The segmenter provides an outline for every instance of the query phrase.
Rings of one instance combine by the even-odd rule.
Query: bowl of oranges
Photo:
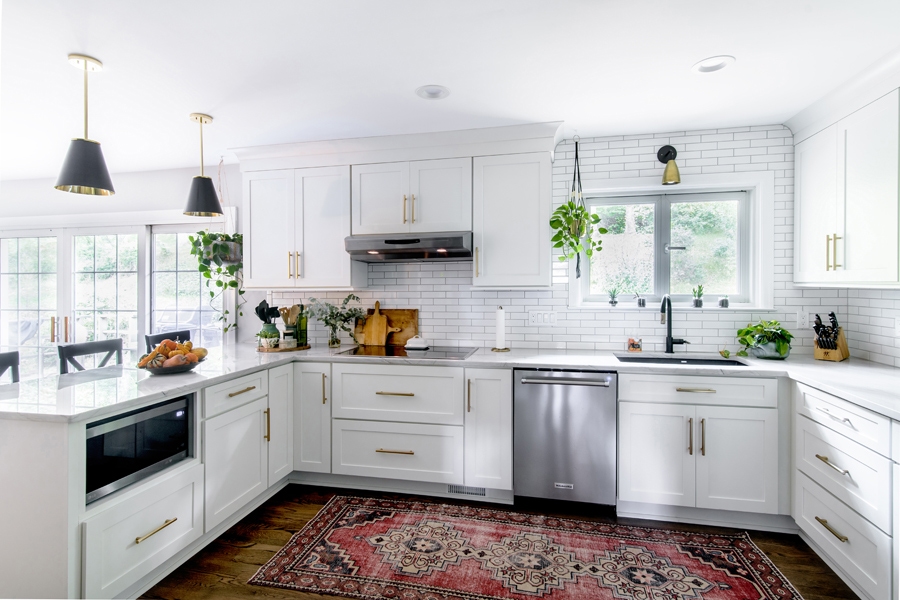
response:
[[[165,339],[155,349],[141,357],[137,367],[146,370],[151,374],[157,375],[183,373],[193,369],[206,358],[208,352],[205,348],[193,346],[191,341],[181,342]]]

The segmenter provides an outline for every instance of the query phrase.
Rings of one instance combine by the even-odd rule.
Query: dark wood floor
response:
[[[187,600],[221,598],[277,598],[304,600],[334,598],[319,595],[248,585],[247,581],[265,563],[336,493],[359,496],[397,498],[396,495],[362,491],[341,490],[290,485],[202,550],[145,594],[143,598]],[[835,599],[853,599],[858,598],[814,553],[797,535],[760,532],[750,532],[752,540],[763,550],[806,600]],[[610,522],[616,520],[622,524],[703,532],[730,531],[725,529],[683,524],[673,524],[596,515],[592,507],[573,506],[559,516]],[[513,510],[549,514],[547,507],[522,507],[517,505]],[[429,501],[455,503],[447,499],[422,498]]]

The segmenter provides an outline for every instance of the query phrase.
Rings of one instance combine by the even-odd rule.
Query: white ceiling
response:
[[[189,112],[208,112],[216,121],[206,128],[207,164],[235,160],[226,148],[314,140],[459,129],[556,120],[583,136],[781,123],[881,57],[897,49],[898,0],[551,0],[130,0],[3,0],[0,40],[0,178],[54,177],[71,138],[81,135],[81,74],[66,63],[67,53],[86,53],[104,61],[104,71],[91,76],[91,138],[101,141],[111,172],[138,171],[192,166],[198,163],[197,126],[188,120]],[[727,70],[702,77],[689,69],[697,60],[716,54],[734,54],[738,62]],[[416,87],[431,83],[446,85],[452,93],[445,101],[423,100],[413,94]]]

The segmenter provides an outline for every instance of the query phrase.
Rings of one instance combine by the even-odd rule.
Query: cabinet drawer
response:
[[[264,370],[209,387],[204,390],[204,417],[209,418],[247,403],[258,398],[266,396],[268,391],[268,372]]]
[[[199,464],[177,475],[154,484],[146,490],[106,509],[83,523],[84,546],[84,598],[108,598],[115,597],[201,536],[203,531],[203,465]]]
[[[795,471],[795,516],[799,526],[847,575],[876,600],[889,600],[891,588],[891,538],[850,509],[802,473]],[[844,542],[837,536],[846,536]]]
[[[890,432],[891,424],[888,418],[831,395],[802,384],[797,384],[796,412],[824,425],[873,450],[884,456],[890,456]]]
[[[889,534],[891,529],[891,461],[810,419],[798,415],[794,435],[796,466],[808,476],[858,513]]]
[[[900,463],[900,422],[896,421],[892,421],[891,427],[892,453],[893,462]]]
[[[463,368],[415,367],[393,365],[356,365],[334,364],[333,369],[333,398],[332,416],[337,418],[429,423],[448,425],[463,425],[464,398]]]
[[[677,376],[632,374],[619,374],[619,400],[664,403],[677,403],[699,405],[721,405],[769,408],[777,406],[777,380],[753,378]]]
[[[463,427],[356,421],[334,419],[333,424],[333,473],[405,480],[457,484],[462,484],[464,479],[463,464],[464,442]]]

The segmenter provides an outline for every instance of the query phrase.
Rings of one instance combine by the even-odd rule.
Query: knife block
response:
[[[837,362],[842,361],[850,357],[849,350],[843,328],[838,327],[837,349],[820,349],[814,340],[814,358],[818,360]]]

